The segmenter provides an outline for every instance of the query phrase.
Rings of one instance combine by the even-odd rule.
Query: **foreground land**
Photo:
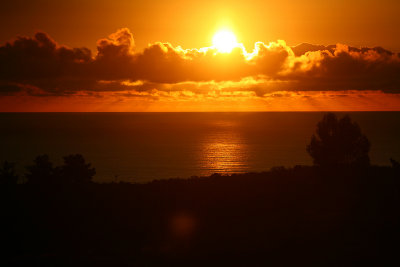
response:
[[[20,185],[1,188],[2,243],[1,261],[8,265],[45,266],[147,266],[151,265],[174,266],[262,266],[268,264],[275,266],[297,266],[301,265],[326,266],[351,266],[360,265],[399,266],[400,261],[398,257],[400,234],[400,176],[397,168],[372,166],[364,168],[339,168],[327,170],[314,167],[276,168],[268,172],[226,176],[214,175],[210,177],[153,181],[147,184],[128,184],[124,183],[75,185]]]

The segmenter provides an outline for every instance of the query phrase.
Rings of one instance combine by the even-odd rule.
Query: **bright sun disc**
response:
[[[213,45],[219,52],[226,53],[230,53],[234,47],[235,48],[237,45],[237,41],[236,37],[233,32],[232,32],[228,30],[221,30],[216,33],[213,38]]]

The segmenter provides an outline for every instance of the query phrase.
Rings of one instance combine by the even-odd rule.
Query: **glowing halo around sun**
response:
[[[215,48],[219,51],[217,52],[226,53],[230,53],[234,48],[238,46],[237,40],[235,35],[232,31],[228,30],[219,30],[213,37],[213,41],[212,39],[213,47]]]

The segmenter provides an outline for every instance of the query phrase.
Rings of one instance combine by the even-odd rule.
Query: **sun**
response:
[[[216,33],[215,34],[212,41],[213,43],[213,47],[214,47],[219,51],[217,52],[225,53],[229,53],[238,45],[237,40],[235,35],[232,31],[228,30],[221,30]]]

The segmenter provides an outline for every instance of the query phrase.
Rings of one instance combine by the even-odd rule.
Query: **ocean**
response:
[[[231,113],[0,113],[0,161],[7,160],[15,163],[19,175],[23,176],[26,166],[31,164],[37,155],[48,154],[55,165],[61,165],[63,156],[79,153],[96,168],[97,173],[94,180],[100,182],[145,182],[153,180],[180,177],[203,176],[215,173],[225,174],[266,171],[275,166],[291,167],[297,165],[311,165],[312,161],[305,148],[324,112],[259,112]],[[390,157],[400,160],[400,112],[349,112],[350,117],[357,122],[372,144],[370,153],[371,163],[381,165],[390,165]],[[336,113],[340,116],[346,113]]]

